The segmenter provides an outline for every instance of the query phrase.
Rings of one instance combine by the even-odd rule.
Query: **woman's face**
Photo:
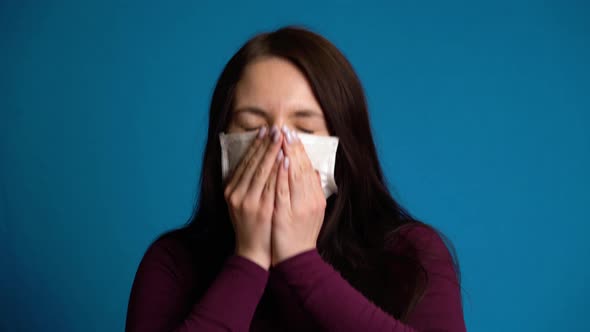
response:
[[[300,132],[328,136],[329,134],[322,110],[314,96],[305,76],[290,62],[277,57],[262,58],[247,65],[241,79],[236,86],[235,105],[232,110],[230,122],[226,131],[229,133],[251,131],[263,126],[270,127],[274,125],[280,127],[284,125]]]

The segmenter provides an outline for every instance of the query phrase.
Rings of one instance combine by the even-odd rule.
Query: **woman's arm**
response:
[[[438,260],[423,259],[422,263],[428,272],[429,278],[426,292],[423,298],[411,313],[406,325],[402,323],[379,308],[355,289],[336,271],[320,257],[316,248],[293,257],[280,263],[273,268],[272,273],[277,273],[290,287],[303,305],[304,309],[310,313],[323,328],[330,331],[383,331],[398,332],[421,331],[465,331],[459,288],[454,269],[450,260]],[[433,236],[433,232],[420,227],[422,229],[411,232],[411,237],[416,237],[417,243],[428,246],[428,251],[449,255],[446,247],[439,236]]]
[[[149,248],[139,267],[132,287],[127,316],[126,331],[175,331],[179,332],[198,331],[248,331],[257,305],[261,298],[268,278],[268,271],[247,259],[237,256],[232,256],[228,258],[219,274],[201,299],[192,304],[189,292],[192,283],[196,281],[190,270],[190,259],[175,245],[167,245],[160,240]]]

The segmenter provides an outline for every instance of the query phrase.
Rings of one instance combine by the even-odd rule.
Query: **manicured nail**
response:
[[[293,130],[295,131],[292,131],[293,140],[296,142],[299,142],[299,138],[297,132],[298,131]]]
[[[283,165],[285,170],[287,170],[289,166],[289,159],[288,157],[284,157],[284,160]]]
[[[265,136],[267,131],[267,130],[266,126],[264,126],[260,128],[257,136],[259,139]]]
[[[272,136],[273,142],[278,142],[280,134],[279,131],[278,127],[275,125],[273,125],[273,126],[270,133]]]
[[[288,144],[291,144],[293,141],[293,135],[291,131],[288,128],[284,127],[283,131]]]
[[[277,161],[280,162],[283,160],[284,156],[283,150],[281,148],[280,150],[277,157]]]

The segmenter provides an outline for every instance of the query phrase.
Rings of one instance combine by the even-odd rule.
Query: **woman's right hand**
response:
[[[266,127],[259,129],[258,135],[241,161],[225,188],[224,196],[227,203],[231,220],[235,231],[236,247],[236,254],[248,259],[268,270],[271,263],[271,223],[274,206],[276,183],[278,168],[283,155],[281,150],[282,136],[277,127],[273,126],[269,133]]]

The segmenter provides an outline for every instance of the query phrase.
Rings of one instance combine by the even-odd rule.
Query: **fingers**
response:
[[[256,152],[264,147],[265,138],[268,130],[266,126],[260,128],[257,136],[240,162],[233,173],[229,181],[226,186],[225,192],[226,196],[233,191],[236,186],[239,182],[246,168],[248,162]]]
[[[277,127],[273,127],[269,138],[271,142],[270,143],[260,162],[256,167],[254,171],[249,185],[248,194],[257,199],[259,199],[266,183],[272,170],[273,166],[276,162],[279,155],[279,151],[281,147],[282,137]]]
[[[290,158],[290,163],[291,163],[288,175],[290,194],[291,199],[295,202],[302,200],[312,194],[315,187],[310,179],[314,172],[313,168],[303,145],[299,139],[295,131],[291,131],[283,125],[282,131],[285,138],[283,144],[286,156]]]
[[[247,193],[249,189],[253,177],[255,173],[259,168],[260,164],[264,158],[268,151],[268,150],[272,145],[277,134],[278,129],[273,130],[273,134],[265,136],[262,145],[252,156],[246,163],[245,167],[241,176],[234,190],[235,194],[241,197]],[[270,171],[270,167],[268,167],[268,171],[265,171],[267,177]],[[255,197],[255,199],[258,200],[259,196]],[[266,178],[263,180],[266,181]]]
[[[290,157],[294,161],[293,166],[299,169],[307,171],[313,168],[311,162],[308,157],[304,146],[298,136],[297,132],[293,130],[290,130],[285,126],[282,127],[283,136],[285,136],[285,142],[284,147],[286,155]],[[296,157],[300,161],[296,164],[295,162]]]
[[[279,168],[282,167],[282,162],[284,158],[284,153],[280,150],[274,163],[272,167],[271,171],[265,184],[261,196],[261,200],[265,205],[268,204],[274,206],[275,193],[277,185],[277,183]]]
[[[290,211],[291,203],[288,174],[291,161],[288,156],[285,156],[279,164],[277,178],[275,201],[275,207],[279,213],[284,213],[284,211]]]

